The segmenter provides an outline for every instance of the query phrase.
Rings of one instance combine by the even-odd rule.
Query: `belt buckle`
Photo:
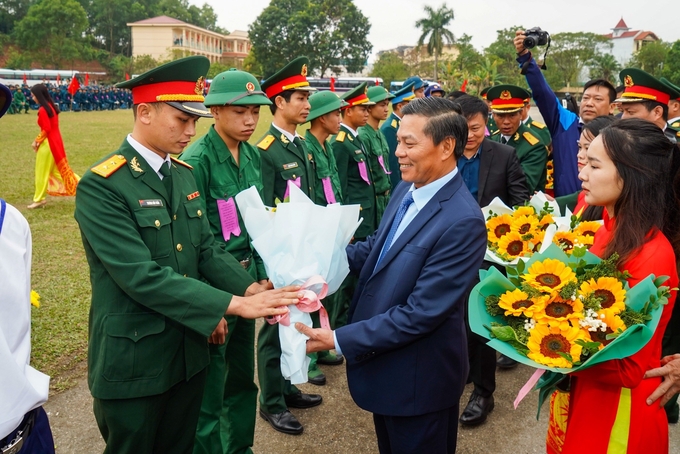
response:
[[[5,447],[1,448],[2,454],[15,454],[19,452],[23,446],[24,442],[23,431],[18,433],[15,439],[9,444]]]

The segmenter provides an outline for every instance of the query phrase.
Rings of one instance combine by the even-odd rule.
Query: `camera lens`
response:
[[[534,37],[532,36],[528,36],[524,39],[523,44],[523,46],[528,49],[534,48],[536,45],[536,41]]]

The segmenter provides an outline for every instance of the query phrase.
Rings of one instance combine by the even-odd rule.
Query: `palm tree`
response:
[[[592,58],[590,62],[590,75],[591,79],[602,78],[617,85],[617,81],[616,79],[621,67],[616,59],[613,55],[607,53],[598,55]]]
[[[429,6],[423,7],[427,17],[419,20],[415,22],[416,27],[421,29],[422,33],[418,41],[418,47],[422,46],[429,35],[427,46],[428,55],[434,55],[434,80],[437,81],[438,60],[443,50],[444,40],[448,41],[449,45],[453,43],[455,39],[453,33],[446,28],[454,18],[454,13],[453,9],[447,7],[444,3],[436,10]]]

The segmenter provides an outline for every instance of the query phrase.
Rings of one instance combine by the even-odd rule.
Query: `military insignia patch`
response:
[[[675,128],[676,128],[680,127],[680,122],[674,122],[671,126]]]
[[[537,138],[530,133],[529,132],[525,132],[524,131],[523,136],[532,146],[537,144],[539,141]]]
[[[291,162],[293,163],[283,164],[283,170],[288,170],[299,167],[297,162]]]
[[[534,126],[540,129],[542,129],[546,128],[546,125],[542,123],[536,121],[532,121],[531,126]]]
[[[337,135],[335,140],[338,142],[344,142],[346,135],[347,134],[343,131],[340,131]]]
[[[288,144],[290,142],[285,135],[285,134],[282,133],[280,137],[281,142],[285,143],[283,144]]]
[[[514,141],[517,141],[519,138],[519,133],[517,132],[513,138]]]
[[[91,168],[92,172],[105,178],[108,178],[112,174],[123,166],[127,161],[125,157],[121,155],[115,155],[96,166]]]
[[[246,85],[246,89],[249,93],[254,91],[255,89],[255,87],[253,83],[252,82],[248,82]]]
[[[630,75],[626,75],[624,79],[624,83],[625,87],[632,87],[634,84],[632,77]]]
[[[164,205],[162,200],[160,199],[148,199],[146,200],[139,200],[140,207],[144,208],[148,208],[163,207]]]
[[[171,156],[170,158],[172,162],[173,162],[188,168],[191,169],[193,169],[193,167],[189,164],[185,162]]]
[[[398,127],[398,121],[395,119],[393,119],[391,123],[391,127],[396,128]]]
[[[274,142],[275,138],[273,135],[269,134],[264,138],[257,144],[257,147],[263,150],[267,150],[271,145]]]
[[[313,161],[313,156],[312,154],[308,154],[308,159],[310,162]]]
[[[137,159],[135,155],[130,162],[130,167],[131,167],[133,171],[141,173],[143,172],[143,169],[140,167]]]
[[[362,150],[356,149],[358,150],[353,151],[355,152],[355,154],[359,155],[357,154],[362,154]]]
[[[202,95],[205,87],[205,79],[202,75],[197,81],[195,87],[195,94],[198,95]]]
[[[187,200],[192,200],[200,196],[200,195],[199,191],[198,191],[193,192],[193,193],[186,196],[187,198]]]
[[[305,64],[303,64],[301,70],[301,75],[305,77],[307,76],[308,72],[307,65]]]
[[[504,90],[501,92],[500,99],[507,100],[512,98],[512,97],[511,93],[507,90]]]

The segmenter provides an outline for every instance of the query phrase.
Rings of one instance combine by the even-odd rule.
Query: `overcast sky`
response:
[[[472,36],[474,46],[481,50],[496,39],[496,30],[518,25],[529,27],[539,26],[550,33],[583,31],[606,34],[622,17],[631,29],[654,31],[660,39],[671,42],[680,39],[680,28],[677,20],[679,5],[671,0],[517,0],[485,0],[449,1],[445,4],[454,10],[455,18],[450,28],[456,37],[464,33]],[[373,53],[403,45],[415,45],[420,33],[414,24],[416,20],[424,17],[423,6],[429,5],[436,9],[442,4],[442,0],[353,0],[359,9],[368,17],[371,24],[369,39],[373,46]],[[218,15],[218,25],[230,30],[246,30],[268,4],[270,0],[189,0],[199,6],[206,2],[211,5]]]

